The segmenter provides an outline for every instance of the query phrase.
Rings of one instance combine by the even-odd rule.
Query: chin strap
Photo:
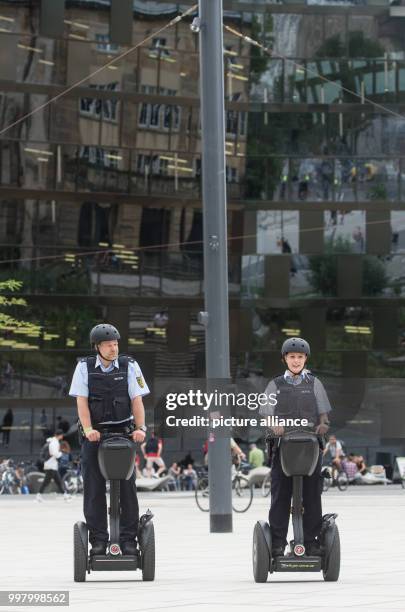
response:
[[[112,359],[110,359],[106,357],[103,356],[99,349],[97,345],[96,344],[97,349],[97,353],[100,357],[106,361],[111,362],[115,361],[116,358]]]

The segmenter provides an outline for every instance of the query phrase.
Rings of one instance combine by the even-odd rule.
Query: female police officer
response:
[[[277,402],[275,406],[266,405],[259,410],[263,416],[274,415],[279,417],[302,418],[313,424],[316,433],[320,435],[327,433],[329,425],[328,417],[331,407],[325,390],[319,379],[309,373],[305,366],[310,353],[309,343],[301,338],[289,338],[283,343],[281,351],[282,358],[287,367],[285,373],[273,379],[266,388],[266,394],[276,394]],[[282,470],[277,445],[272,447],[271,505],[269,515],[272,539],[273,556],[283,556],[288,529],[292,488],[292,478],[285,476]],[[303,500],[304,512],[303,517],[304,541],[307,554],[316,555],[320,553],[318,540],[322,523],[322,513],[321,500],[322,486],[321,477],[322,455],[320,451],[318,463],[313,475],[303,479]],[[271,428],[271,436],[283,436],[284,427],[276,426]]]
[[[81,359],[75,369],[69,394],[77,398],[78,415],[84,435],[81,451],[81,456],[84,490],[84,513],[89,530],[89,540],[92,545],[91,554],[104,554],[108,540],[106,496],[106,482],[100,471],[98,463],[98,449],[101,432],[106,430],[133,434],[131,439],[142,444],[146,436],[145,417],[142,396],[149,393],[149,389],[144,379],[140,368],[136,361],[125,355],[118,355],[118,341],[121,335],[113,325],[101,324],[94,327],[90,333],[90,344],[98,352],[96,356]],[[120,494],[121,513],[120,528],[120,543],[123,554],[135,554],[136,547],[135,542],[139,518],[139,511],[134,474],[129,480],[121,481]]]

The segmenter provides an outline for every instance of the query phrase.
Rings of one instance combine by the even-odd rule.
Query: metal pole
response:
[[[204,239],[204,274],[205,312],[201,320],[206,326],[205,335],[206,379],[230,379],[229,338],[227,236],[226,209],[224,87],[223,52],[223,15],[222,0],[199,0],[200,38],[200,68],[202,148],[203,235]],[[208,462],[209,468],[210,514],[210,532],[232,532],[231,458],[229,433],[222,432],[209,442]]]

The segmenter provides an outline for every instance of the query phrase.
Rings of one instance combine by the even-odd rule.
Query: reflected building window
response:
[[[109,39],[109,34],[96,33],[95,36],[96,44],[96,48],[98,52],[110,54],[117,54],[119,51],[119,44],[111,43]]]
[[[91,165],[107,168],[114,169],[118,169],[119,151],[117,150],[106,150],[102,148],[98,147],[88,146],[81,146],[79,150],[79,155],[80,159],[87,161]]]
[[[96,246],[101,242],[111,244],[110,233],[111,235],[110,227],[112,220],[112,209],[110,204],[101,204],[94,202],[84,202],[81,207],[80,212],[79,221],[78,242],[79,246],[86,247]]]
[[[238,183],[239,181],[239,176],[238,169],[227,165],[226,168],[226,182],[229,183]]]
[[[227,134],[240,135],[246,135],[246,111],[240,111],[228,110],[226,113],[226,130]],[[240,101],[241,93],[236,93],[232,95],[232,101]]]
[[[85,116],[90,118],[106,120],[114,122],[118,121],[118,100],[111,99],[109,100],[103,100],[96,98],[84,97],[86,98],[80,98],[79,103],[80,115]],[[101,91],[109,90],[110,91],[118,91],[119,87],[119,82],[115,82],[104,85],[90,85],[90,88]]]
[[[137,171],[142,174],[148,172],[153,175],[166,175],[167,173],[168,159],[163,159],[158,155],[149,155],[139,154],[137,157]]]
[[[181,111],[179,106],[175,105],[167,105],[155,104],[143,102],[140,106],[138,121],[138,126],[143,128],[164,129],[170,129],[174,131],[178,131],[180,126],[180,117]],[[150,95],[156,95],[175,96],[177,91],[169,88],[165,88],[146,85],[141,86],[141,92]]]

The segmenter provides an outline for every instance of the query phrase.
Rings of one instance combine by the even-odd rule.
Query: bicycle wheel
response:
[[[242,513],[247,511],[251,505],[253,500],[253,487],[249,483],[248,479],[243,476],[236,475],[232,482],[232,507],[235,512]]]
[[[338,488],[340,491],[344,491],[348,488],[349,484],[348,478],[346,473],[344,472],[340,472],[337,477],[337,480],[336,478]]]
[[[197,505],[201,511],[205,512],[209,512],[209,484],[208,477],[203,477],[198,480],[195,492],[195,497]]]
[[[72,474],[66,474],[63,478],[62,482],[64,488],[66,492],[72,495],[76,494],[78,491],[78,484],[77,480],[78,480],[76,476]]]
[[[262,495],[263,497],[267,497],[270,495],[271,487],[271,472],[269,472],[264,479],[262,485]]]

